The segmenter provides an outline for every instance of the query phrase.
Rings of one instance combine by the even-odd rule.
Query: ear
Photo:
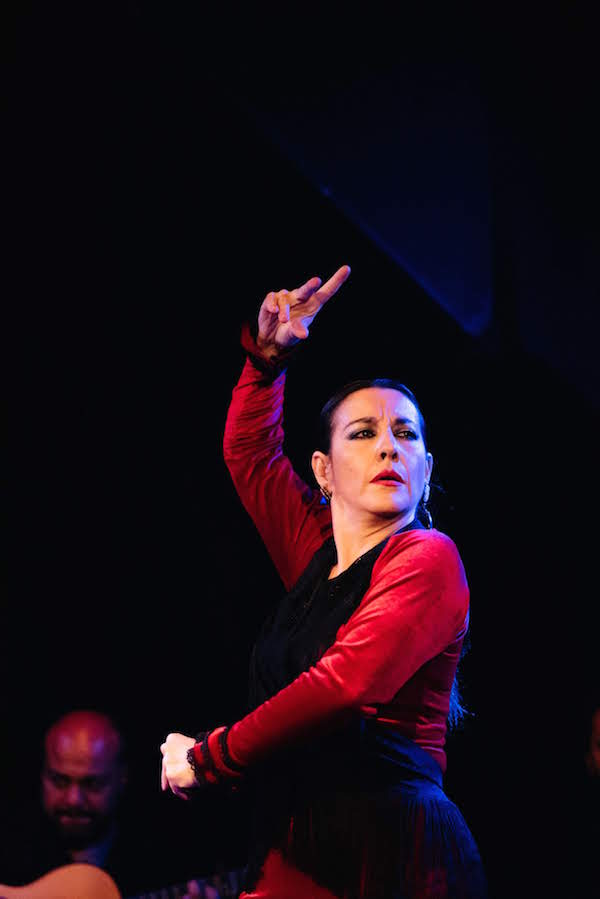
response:
[[[330,485],[328,481],[329,467],[329,459],[328,455],[320,451],[315,451],[312,456],[311,460],[311,464],[314,475],[318,485],[327,489],[330,490]]]
[[[426,456],[426,469],[425,467],[426,482],[429,482],[430,480],[433,467],[433,458],[432,454],[428,452]]]

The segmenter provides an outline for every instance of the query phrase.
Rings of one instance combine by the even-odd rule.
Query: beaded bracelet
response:
[[[229,778],[218,768],[211,753],[208,741],[212,731],[199,733],[196,737],[196,744],[187,751],[187,759],[199,785],[203,786],[212,783],[225,783],[231,785]],[[233,777],[242,773],[245,769],[232,759],[227,742],[227,737],[231,726],[222,729],[218,736],[218,744],[224,765],[229,768]],[[195,752],[195,748],[199,743],[204,766],[198,763]],[[208,771],[212,776],[212,780],[205,775]]]
[[[279,352],[270,357],[267,357],[261,353],[251,326],[247,321],[242,325],[241,338],[241,343],[252,363],[254,367],[269,378],[274,380],[287,366],[291,357],[295,356],[301,346],[301,341],[289,347],[281,348]]]
[[[204,774],[196,759],[194,751],[194,745],[187,752],[186,756],[188,762],[194,773],[194,775],[198,785],[204,785],[206,781]]]

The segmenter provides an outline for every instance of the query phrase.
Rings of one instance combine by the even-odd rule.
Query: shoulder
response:
[[[413,560],[422,564],[462,566],[462,562],[456,545],[452,539],[442,532],[435,529],[416,529],[411,531],[405,531],[390,537],[378,561],[389,563],[396,559],[399,563]]]
[[[429,588],[463,603],[468,602],[468,586],[465,570],[457,546],[449,536],[435,529],[427,530],[418,529],[394,535],[389,539],[373,570],[373,584],[380,578],[399,580],[409,579],[420,581]]]

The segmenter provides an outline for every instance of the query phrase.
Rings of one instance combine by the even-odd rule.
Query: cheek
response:
[[[47,807],[51,807],[55,805],[60,794],[57,790],[50,785],[44,784],[42,788],[42,798],[44,803]]]
[[[363,459],[364,453],[360,453],[360,448],[354,448],[354,451],[349,451],[347,447],[342,446],[331,453],[330,461],[329,474],[330,480],[337,490],[346,490],[353,485],[356,486],[356,481],[365,470],[365,463]]]
[[[407,466],[410,473],[412,484],[416,486],[424,482],[426,473],[426,458],[423,452],[415,452],[408,455]]]

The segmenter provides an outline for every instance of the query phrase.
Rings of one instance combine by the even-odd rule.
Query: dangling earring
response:
[[[433,520],[430,511],[427,506],[428,501],[430,496],[430,487],[429,483],[426,483],[424,489],[422,500],[422,508],[427,520],[428,529],[433,529]]]
[[[325,487],[321,486],[320,487],[320,491],[327,503],[330,503],[332,495]]]

